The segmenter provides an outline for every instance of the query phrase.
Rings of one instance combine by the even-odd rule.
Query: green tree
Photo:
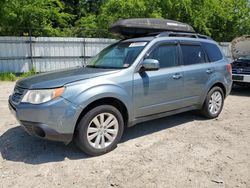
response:
[[[80,37],[100,37],[107,36],[107,29],[105,29],[101,28],[98,24],[97,18],[100,12],[102,5],[105,1],[106,0],[83,0],[79,2],[79,12],[77,16],[77,18],[74,23],[75,28],[74,31],[74,35]]]
[[[211,36],[216,40],[221,41],[231,41],[234,37],[246,34],[250,34],[250,6],[248,0],[158,0],[70,0],[11,0],[0,0],[0,35],[22,35],[23,32],[30,32],[26,29],[19,30],[22,28],[44,28],[41,30],[36,29],[32,34],[38,36],[77,36],[81,37],[85,36],[94,37],[112,37],[107,30],[110,25],[119,19],[132,18],[142,18],[146,17],[155,18],[162,18],[171,19],[187,23],[193,26],[197,32]]]
[[[250,8],[247,0],[201,0],[195,1],[193,0],[192,5],[192,12],[190,16],[191,18],[191,23],[198,32],[206,34],[211,36],[215,39],[219,41],[231,41],[234,37],[239,36],[245,34],[250,34],[250,23],[249,25],[250,17]]]
[[[85,17],[80,18],[76,23],[77,27],[83,26],[81,27],[93,29],[84,33],[88,36],[92,36],[97,35],[95,36],[111,37],[111,36],[107,29],[111,24],[119,19],[131,18],[156,17],[161,17],[161,13],[159,12],[160,10],[156,3],[152,0],[147,1],[143,0],[136,0],[138,1],[130,0],[125,1],[123,0],[105,0],[99,10],[98,14],[93,13],[91,12]]]
[[[0,16],[1,21],[0,25],[1,29],[1,34],[21,35],[26,32],[29,32],[29,28],[34,28],[37,30],[32,30],[32,34],[37,36],[46,35],[61,35],[66,32],[59,28],[69,27],[68,24],[73,17],[73,15],[63,12],[64,8],[64,4],[59,0],[42,0],[44,1],[36,0],[14,0],[10,1],[5,1],[1,7],[2,11],[1,18]],[[41,28],[40,30],[37,28]]]

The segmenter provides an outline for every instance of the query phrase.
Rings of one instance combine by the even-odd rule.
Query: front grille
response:
[[[233,75],[232,78],[234,81],[243,81],[244,77],[239,75]]]
[[[13,94],[11,98],[13,103],[16,104],[20,103],[25,92],[25,89],[17,86],[15,86]]]
[[[14,107],[14,106],[9,100],[9,104],[14,111],[16,111],[16,107]]]
[[[236,69],[232,69],[232,73],[235,74],[245,74],[250,75],[250,69],[248,68],[249,69],[245,68],[240,68]]]
[[[240,62],[242,61],[238,62],[237,61],[233,63],[232,64],[232,73],[235,74],[248,74],[249,76],[250,72],[250,62]]]

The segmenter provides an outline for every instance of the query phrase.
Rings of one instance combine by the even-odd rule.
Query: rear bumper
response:
[[[19,122],[22,127],[31,135],[41,138],[50,140],[63,142],[67,144],[72,140],[77,119],[81,111],[80,109],[68,101],[62,98],[59,98],[44,104],[37,105],[27,104],[23,104],[21,103],[17,105],[13,104],[10,96],[9,101],[9,109]]]
[[[233,82],[231,74],[230,76],[225,78],[224,81],[225,82],[222,82],[225,88],[225,97],[226,97],[231,93]]]
[[[232,87],[232,82],[231,80],[231,84],[227,85],[226,92],[226,96],[224,97],[226,97],[231,93]]]
[[[232,76],[234,82],[239,82],[250,83],[250,75],[240,74],[233,74],[233,78]]]

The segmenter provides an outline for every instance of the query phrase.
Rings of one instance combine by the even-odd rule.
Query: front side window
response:
[[[102,51],[88,63],[87,67],[98,68],[111,68],[117,69],[126,68],[130,66],[134,61],[143,49],[146,46],[147,42],[119,42],[108,47]]]
[[[159,61],[160,65],[161,68],[177,66],[178,65],[177,56],[177,46],[175,45],[162,45],[153,50],[147,58],[148,59],[155,59]]]
[[[181,45],[182,54],[183,58],[183,64],[186,65],[199,64],[204,63],[206,62],[205,55],[201,47],[202,46],[196,45]]]

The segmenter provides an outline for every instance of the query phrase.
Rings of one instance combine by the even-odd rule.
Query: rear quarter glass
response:
[[[202,43],[201,42],[202,46],[206,53],[208,57],[210,62],[213,62],[218,61],[224,58],[223,57],[223,56],[220,50],[216,44],[203,42]]]

